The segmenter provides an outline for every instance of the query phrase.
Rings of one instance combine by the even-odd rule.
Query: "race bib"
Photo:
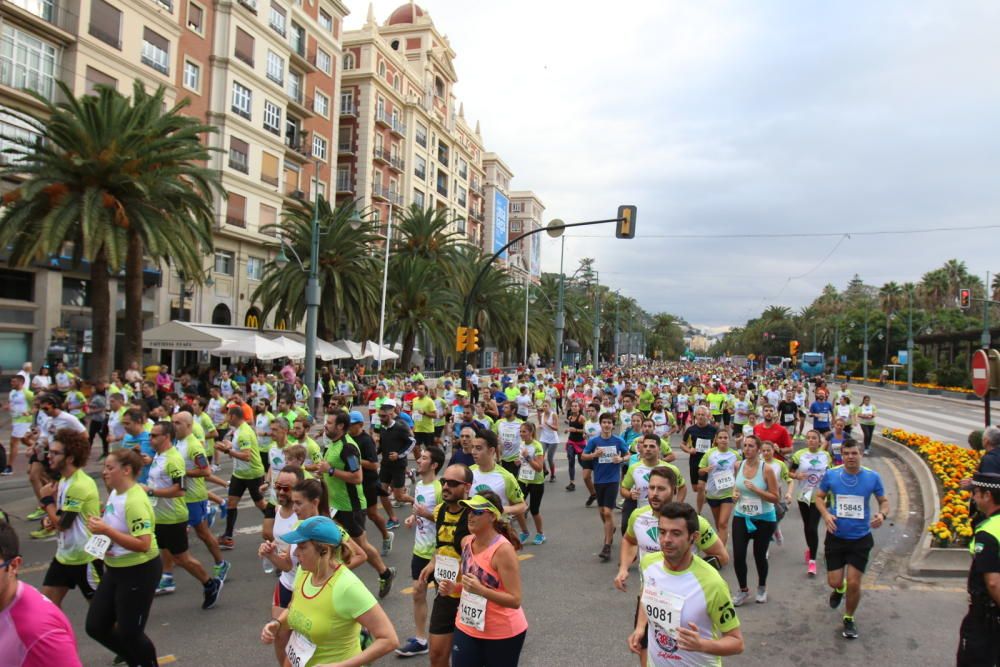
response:
[[[873,413],[873,411],[871,407],[862,406],[861,410],[861,414],[866,417],[870,417]]]
[[[599,450],[600,455],[598,459],[598,463],[607,464],[613,462],[613,458],[617,453],[617,448],[613,447],[601,447],[597,449]]]
[[[310,661],[316,650],[316,645],[297,631],[292,631],[285,650],[286,657],[292,667],[304,667]]]
[[[757,497],[750,497],[744,496],[740,498],[739,504],[737,509],[743,514],[747,516],[756,516],[762,514],[762,501]]]
[[[783,414],[783,422],[787,424],[795,421],[796,417],[797,416],[793,413],[785,413],[787,414]]]
[[[92,535],[86,543],[83,550],[90,555],[94,556],[96,559],[103,560],[107,551],[111,545],[111,538],[105,535]]]
[[[696,438],[695,448],[696,452],[701,453],[705,453],[710,449],[711,445],[711,440],[704,438]]]
[[[721,470],[713,473],[712,477],[716,490],[723,491],[735,487],[735,478],[731,470]]]
[[[446,581],[457,582],[459,571],[459,562],[457,558],[441,555],[436,555],[435,560],[434,577],[436,581]]]
[[[799,496],[799,500],[807,504],[811,502],[814,490],[815,490],[815,486],[808,486]]]
[[[845,419],[850,417],[851,411],[850,406],[843,406],[838,408],[838,416]]]
[[[823,422],[829,423],[831,418],[831,414],[829,412],[825,412],[823,413],[819,413],[818,416],[818,421]]]
[[[838,518],[855,519],[864,519],[865,507],[865,502],[863,496],[849,495],[838,495],[836,498],[836,515]]]
[[[654,624],[659,630],[667,634],[672,638],[676,639],[677,631],[679,627],[684,599],[682,596],[667,592],[659,592],[648,588],[643,591],[642,603],[650,623]]]
[[[412,414],[412,417],[414,421],[418,421],[422,419],[423,417],[424,416],[422,412],[414,410]]]
[[[460,600],[459,607],[459,622],[467,626],[474,628],[479,631],[484,631],[486,614],[487,599],[480,595],[473,594],[463,590]]]
[[[530,482],[534,480],[536,471],[526,462],[522,461],[518,471],[518,479],[521,481]]]

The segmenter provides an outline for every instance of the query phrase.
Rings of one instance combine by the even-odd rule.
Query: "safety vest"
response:
[[[1000,511],[992,515],[987,519],[980,523],[976,528],[975,533],[985,532],[993,536],[1000,543]],[[974,558],[977,553],[977,543],[974,535],[969,547],[970,553]],[[981,544],[978,549],[982,549]]]

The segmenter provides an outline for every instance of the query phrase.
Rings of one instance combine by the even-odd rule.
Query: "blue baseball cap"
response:
[[[343,531],[333,520],[328,517],[320,515],[308,518],[300,523],[294,530],[281,536],[281,540],[289,544],[297,544],[307,541],[311,541],[338,546],[343,542]]]
[[[364,421],[363,415],[358,411],[351,411],[349,414],[349,424],[363,423]]]

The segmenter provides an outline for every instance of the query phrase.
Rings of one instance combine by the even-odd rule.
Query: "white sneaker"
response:
[[[767,591],[765,587],[758,587],[755,599],[756,603],[760,603],[762,604],[767,602]]]

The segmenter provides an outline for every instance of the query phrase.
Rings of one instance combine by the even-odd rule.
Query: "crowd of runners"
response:
[[[618,560],[607,576],[620,591],[629,590],[630,569],[639,571],[634,631],[622,640],[644,665],[714,664],[744,650],[738,607],[768,602],[768,549],[782,543],[781,520],[794,507],[801,513],[806,545],[802,576],[818,576],[823,553],[831,608],[842,607],[842,637],[857,639],[861,581],[873,545],[872,532],[885,522],[891,510],[879,474],[864,466],[878,413],[869,396],[857,396],[847,384],[836,387],[719,364],[647,363],[626,367],[473,371],[434,378],[329,372],[311,392],[290,364],[274,374],[224,371],[209,378],[173,377],[165,367],[154,377],[142,377],[136,368],[88,386],[62,366],[40,383],[29,367],[14,378],[5,408],[13,423],[5,473],[28,474],[37,502],[35,539],[57,538],[41,592],[57,606],[74,587],[89,601],[85,632],[108,649],[119,665],[156,665],[156,649],[144,632],[157,596],[171,594],[189,582],[179,569],[201,584],[201,609],[217,607],[230,569],[224,551],[254,549],[273,588],[268,603],[273,618],[259,632],[279,665],[368,664],[392,652],[404,657],[428,653],[432,666],[517,665],[527,632],[518,552],[524,544],[546,545],[542,504],[558,473],[568,492],[583,491],[580,503],[597,508],[593,531],[599,561]],[[48,623],[36,623],[45,607],[16,581],[17,598],[32,614],[3,609],[19,633],[49,627],[48,641],[18,645],[27,665],[53,664],[61,631],[73,633],[54,605]],[[390,619],[380,605],[400,574],[384,561],[401,529],[412,529],[412,617]],[[16,576],[17,537],[8,525],[0,525],[0,566]],[[368,566],[378,573],[378,589],[371,592],[352,570]],[[718,570],[732,567],[739,586],[732,592]],[[236,531],[241,522],[262,522],[261,535]],[[103,464],[97,482],[84,468],[96,456]],[[396,629],[412,627],[412,636],[401,639]],[[756,588],[749,586],[752,557]]]

